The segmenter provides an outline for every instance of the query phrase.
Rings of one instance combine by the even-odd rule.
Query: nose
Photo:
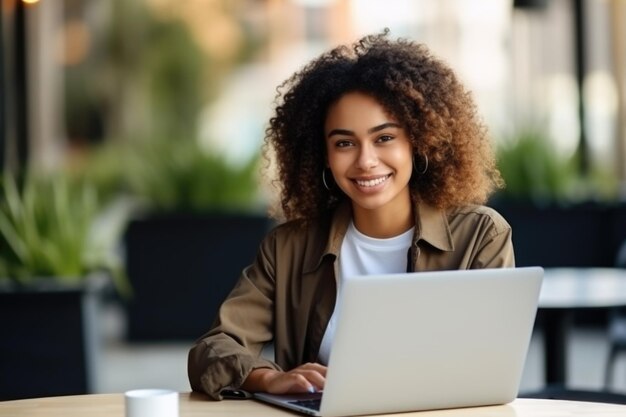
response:
[[[376,150],[372,144],[365,144],[360,147],[358,158],[356,162],[358,167],[363,170],[368,170],[377,166],[378,162],[378,156]]]

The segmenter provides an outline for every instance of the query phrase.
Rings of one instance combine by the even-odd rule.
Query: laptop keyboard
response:
[[[319,411],[321,402],[321,397],[316,399],[299,400],[289,401],[290,404],[292,404],[313,410],[318,411]]]

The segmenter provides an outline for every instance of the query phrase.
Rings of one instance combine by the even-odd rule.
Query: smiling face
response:
[[[356,218],[360,215],[370,215],[374,212],[395,216],[410,217],[411,207],[410,193],[408,184],[412,171],[412,147],[407,134],[398,121],[388,113],[372,96],[359,92],[352,92],[344,95],[329,107],[325,123],[325,134],[328,163],[336,183],[343,192],[351,199]]]

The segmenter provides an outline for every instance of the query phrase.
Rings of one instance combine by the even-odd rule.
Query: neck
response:
[[[362,233],[373,238],[388,238],[400,235],[414,226],[414,218],[412,209],[410,204],[407,204],[405,208],[399,209],[395,207],[387,209],[381,208],[374,210],[369,210],[357,207],[353,207],[353,215],[355,227]]]

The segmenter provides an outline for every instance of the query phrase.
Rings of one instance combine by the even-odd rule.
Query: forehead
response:
[[[326,130],[339,127],[344,128],[357,127],[361,126],[370,127],[387,122],[398,122],[394,116],[384,108],[384,107],[378,100],[371,95],[361,92],[351,92],[343,95],[337,100],[329,106],[326,117],[325,126]]]

